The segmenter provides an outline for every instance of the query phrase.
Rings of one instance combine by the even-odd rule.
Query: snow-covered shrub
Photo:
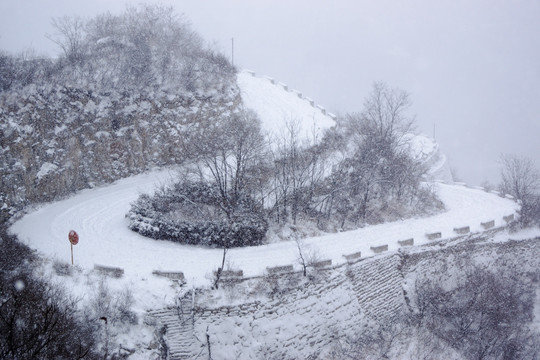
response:
[[[58,261],[54,261],[53,266],[53,268],[56,274],[62,276],[71,276],[73,273],[73,266],[65,262],[63,262],[56,260]]]
[[[89,307],[85,310],[88,312],[87,316],[98,319],[102,317],[106,317],[106,322],[114,326],[126,324],[136,324],[138,320],[136,314],[130,309],[134,301],[132,292],[127,288],[120,292],[111,291],[108,287],[104,278],[102,278],[99,282],[93,298],[90,299]]]
[[[7,234],[1,223],[0,226],[0,359],[77,359],[86,358],[90,359],[104,358],[96,348],[96,336],[91,322],[82,321],[82,314],[78,306],[79,300],[68,295],[66,291],[57,284],[53,284],[40,277],[37,271],[33,271],[31,265],[36,258],[34,253],[14,237]]]
[[[129,227],[142,235],[156,239],[168,240],[185,244],[218,247],[237,247],[258,245],[262,244],[268,226],[261,209],[256,206],[254,201],[246,196],[238,201],[232,217],[227,217],[220,209],[220,197],[216,187],[199,182],[182,182],[174,185],[170,188],[160,190],[152,197],[146,194],[141,195],[132,205],[131,209],[127,215],[130,221]]]
[[[488,268],[478,265],[470,265],[460,269],[461,273],[453,278],[453,285],[449,286],[440,279],[428,278],[416,284],[416,299],[414,309],[419,327],[426,328],[465,358],[522,359],[533,354],[538,355],[539,343],[537,330],[530,326],[534,318],[536,290],[528,278],[527,274],[519,274],[515,271],[508,272],[502,265]]]

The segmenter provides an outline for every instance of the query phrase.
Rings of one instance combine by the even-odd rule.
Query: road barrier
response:
[[[507,222],[508,223],[515,220],[515,218],[514,214],[509,214],[511,215],[503,216],[503,220]]]
[[[283,265],[285,266],[267,267],[266,269],[269,274],[277,274],[282,273],[293,272],[294,270],[293,265]]]
[[[481,222],[481,226],[485,229],[486,229],[486,230],[494,227],[495,225],[495,221],[493,220],[492,220],[485,222]]]
[[[243,277],[243,270],[223,270],[221,273],[221,277],[226,278],[234,278]]]
[[[429,233],[425,235],[428,240],[433,240],[442,238],[442,233],[440,232],[436,232],[432,233]]]
[[[273,84],[275,85],[276,83],[275,81],[272,77],[266,76],[263,77],[268,80]]]
[[[352,254],[347,255],[343,255],[343,256],[349,264],[350,263],[358,262],[361,257],[361,252],[357,252]]]
[[[326,260],[315,262],[309,265],[312,267],[315,268],[321,268],[328,267],[332,265],[332,260],[330,259],[331,260]]]
[[[181,282],[185,282],[185,278],[183,272],[178,271],[176,272],[167,272],[156,270],[155,269],[152,273],[152,274],[157,276],[164,277],[168,278],[172,280],[176,280]]]
[[[379,246],[373,246],[369,248],[376,254],[381,253],[387,251],[388,251],[388,245],[383,245]]]
[[[454,228],[453,230],[458,234],[465,234],[470,233],[470,228],[469,226],[465,226],[465,227]]]
[[[398,243],[401,246],[413,246],[414,244],[414,238],[410,238],[410,239],[403,240],[399,240]]]
[[[112,267],[94,264],[94,269],[102,274],[113,277],[118,278],[122,277],[124,273],[124,269],[117,267]]]

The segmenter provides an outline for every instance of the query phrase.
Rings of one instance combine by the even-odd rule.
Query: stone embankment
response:
[[[537,274],[540,267],[540,239],[513,241],[493,242],[493,238],[500,228],[480,235],[470,235],[420,247],[409,247],[337,266],[312,269],[305,278],[299,273],[274,274],[270,273],[263,277],[240,282],[223,283],[221,291],[230,295],[229,301],[232,305],[212,306],[204,294],[188,292],[181,306],[153,311],[149,314],[169,331],[166,335],[170,359],[207,358],[209,350],[213,359],[227,359],[292,358],[306,358],[317,354],[320,349],[328,348],[336,338],[361,329],[361,325],[371,321],[384,322],[392,319],[407,311],[414,299],[409,298],[418,277],[440,277],[449,273],[449,269],[459,267],[470,261],[488,262],[508,268],[512,273]]]

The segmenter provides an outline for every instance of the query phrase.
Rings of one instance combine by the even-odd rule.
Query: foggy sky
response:
[[[302,92],[334,113],[361,111],[363,101],[377,80],[410,92],[413,103],[410,114],[415,115],[419,131],[435,138],[461,178],[470,184],[480,184],[484,179],[497,184],[499,169],[498,158],[501,153],[511,153],[532,158],[540,168],[540,20],[540,1],[516,1],[457,1],[271,0],[172,0],[158,2],[174,6],[178,13],[186,15],[195,30],[217,49],[230,56],[232,37],[235,44],[234,64],[254,71],[258,74],[271,76]],[[55,55],[57,48],[45,35],[54,32],[50,24],[53,17],[77,15],[88,18],[107,11],[116,14],[122,12],[126,3],[138,4],[142,1],[97,0],[89,1],[59,0],[0,0],[0,49],[15,53],[31,47],[39,54]]]

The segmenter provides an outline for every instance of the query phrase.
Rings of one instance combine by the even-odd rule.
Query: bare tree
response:
[[[343,126],[352,138],[351,153],[340,165],[339,171],[346,175],[348,195],[354,199],[355,206],[345,211],[350,220],[356,223],[360,221],[366,223],[370,212],[370,203],[375,199],[386,201],[395,196],[399,201],[403,195],[408,193],[414,196],[420,181],[421,169],[410,156],[405,135],[413,130],[414,119],[406,114],[411,104],[408,94],[404,91],[390,88],[382,83],[375,83],[372,92],[365,102],[363,111],[358,114],[351,114],[346,118]]]
[[[526,158],[521,158],[514,155],[501,155],[501,175],[502,181],[500,187],[501,190],[513,196],[517,199],[523,201],[528,201],[528,199],[540,189],[540,172],[535,167],[533,160]]]
[[[17,239],[6,234],[5,230],[0,225],[0,359],[70,359],[97,358],[95,328],[95,322],[82,322],[82,315],[76,300],[69,296],[61,289],[35,276],[29,266],[29,262],[34,256],[27,247],[18,243]]]
[[[309,245],[306,245],[304,241],[296,237],[294,240],[296,244],[298,252],[297,255],[297,260],[298,264],[302,267],[303,272],[303,276],[307,276],[307,268],[317,263],[320,259],[318,252],[314,249],[311,249]]]
[[[414,118],[407,115],[407,112],[411,105],[410,95],[405,91],[395,88],[390,88],[385,83],[379,82],[374,83],[372,91],[364,103],[364,110],[357,116],[357,120],[350,123],[353,128],[353,133],[360,137],[359,141],[365,140],[369,138],[379,142],[385,142],[397,147],[402,142],[404,135],[413,130]]]
[[[521,202],[520,219],[521,225],[526,226],[540,222],[540,197],[538,193],[540,190],[540,173],[532,160],[528,158],[518,157],[514,155],[501,155],[501,183],[499,187],[502,192],[509,194]]]
[[[79,17],[72,17],[64,16],[57,18],[53,18],[52,24],[56,31],[54,35],[47,35],[48,38],[60,47],[67,59],[72,63],[74,63],[80,60],[83,54],[84,34],[84,21]]]
[[[315,187],[323,180],[325,172],[324,151],[318,144],[318,134],[315,128],[311,130],[311,137],[303,138],[301,134],[302,129],[299,121],[292,119],[287,121],[285,131],[277,138],[275,147],[273,151],[274,177],[274,191],[276,198],[274,207],[277,222],[291,220],[295,225],[299,214],[307,212],[314,206]]]
[[[245,195],[254,189],[253,184],[258,184],[257,173],[254,169],[261,165],[264,159],[264,154],[266,150],[265,142],[260,129],[260,121],[254,112],[242,109],[241,113],[206,119],[192,123],[192,131],[186,132],[187,136],[184,143],[184,149],[189,157],[196,161],[197,172],[203,182],[211,182],[217,186],[220,198],[220,208],[229,220],[233,219],[235,212]]]
[[[431,281],[425,281],[417,286],[417,299],[418,313],[422,320],[420,326],[424,326],[453,348],[469,359],[510,359],[535,358],[530,351],[537,351],[537,336],[527,327],[533,318],[535,292],[531,285],[516,277],[510,277],[499,270],[492,272],[477,266],[466,269],[465,277],[452,288],[447,289]]]

